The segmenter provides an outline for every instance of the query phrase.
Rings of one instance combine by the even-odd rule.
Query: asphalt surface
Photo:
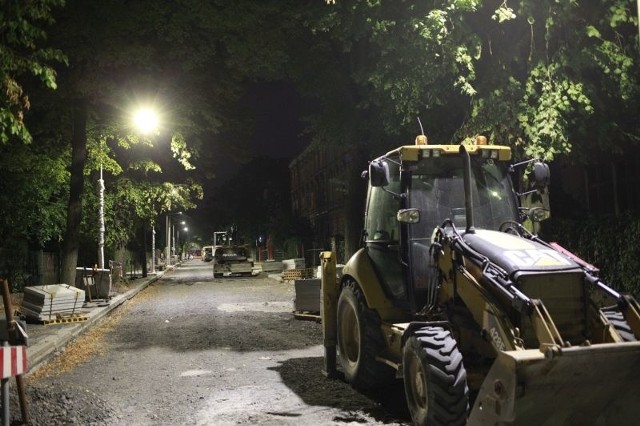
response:
[[[400,383],[371,395],[358,392],[342,380],[329,380],[322,373],[322,335],[320,326],[314,321],[302,321],[291,315],[295,293],[292,283],[274,283],[271,276],[212,279],[210,269],[201,263],[187,262],[156,280],[134,280],[126,293],[112,298],[110,306],[93,308],[89,319],[81,324],[38,325],[31,348],[42,347],[43,359],[65,352],[27,375],[27,405],[32,423],[55,426],[99,424],[120,425],[272,425],[276,426],[305,424],[322,425],[364,424],[407,425],[403,390]],[[19,413],[18,404],[14,403],[11,410],[16,420]],[[120,309],[105,318],[109,311],[120,305]],[[133,294],[137,297],[122,305]]]

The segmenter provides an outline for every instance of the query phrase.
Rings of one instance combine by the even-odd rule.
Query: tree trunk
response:
[[[66,230],[62,246],[61,282],[71,285],[75,285],[75,280],[79,246],[80,230],[82,215],[82,198],[84,182],[84,169],[87,158],[87,138],[86,134],[87,104],[85,100],[78,100],[74,102],[73,115],[73,132],[71,141],[72,149],[72,155],[70,173],[70,194],[68,206]]]

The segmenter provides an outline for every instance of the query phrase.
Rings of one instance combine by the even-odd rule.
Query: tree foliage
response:
[[[36,143],[28,145],[15,142],[2,146],[0,160],[0,229],[5,243],[9,240],[24,240],[39,248],[49,241],[58,241],[62,238],[68,191],[68,173],[65,166],[68,161],[68,151],[55,152],[48,147]]]
[[[97,172],[102,167],[107,185],[107,242],[117,246],[135,235],[135,228],[149,223],[159,214],[192,206],[203,196],[202,183],[215,176],[220,165],[250,157],[245,142],[251,139],[253,119],[242,102],[251,85],[267,81],[290,81],[313,109],[304,112],[304,138],[318,144],[348,145],[358,172],[367,159],[401,143],[410,143],[419,129],[419,117],[431,142],[457,142],[482,133],[494,142],[514,146],[517,156],[551,159],[570,152],[580,162],[603,154],[620,154],[639,141],[640,129],[638,22],[634,5],[627,0],[578,1],[470,0],[428,1],[344,0],[129,1],[41,0],[25,2],[4,2],[0,9],[0,68],[3,90],[0,100],[0,135],[3,166],[0,177],[4,210],[17,212],[18,219],[5,219],[2,228],[41,244],[63,236],[65,196],[81,202],[83,238],[96,238]],[[126,121],[131,105],[150,101],[163,110],[164,126],[153,138],[141,137]],[[349,223],[361,215],[362,188],[355,172],[349,181]],[[86,117],[84,139],[72,133],[80,104]],[[66,167],[73,157],[85,162],[70,174]],[[79,189],[77,171],[89,190],[74,194]],[[25,148],[15,142],[33,140],[33,147]],[[73,219],[67,229],[81,225]]]
[[[26,125],[27,116],[32,105],[32,93],[43,87],[48,91],[56,89],[56,74],[53,65],[66,62],[66,58],[58,49],[48,46],[45,32],[54,22],[52,16],[55,9],[64,5],[63,0],[42,0],[30,2],[2,2],[0,9],[0,80],[2,87],[0,102],[0,232],[3,237],[3,248],[22,241],[34,247],[41,247],[49,241],[60,241],[63,231],[68,180],[66,164],[70,155],[58,137],[49,134],[44,136],[37,128],[35,142],[33,129],[29,130]]]
[[[31,105],[28,93],[24,90],[24,83],[32,76],[51,89],[56,89],[56,73],[52,64],[66,61],[66,57],[57,49],[42,46],[46,39],[45,29],[53,23],[53,10],[64,5],[64,0],[38,0],[27,2],[4,1],[0,6],[0,64],[0,80],[3,94],[0,98],[0,143],[6,143],[13,137],[29,143],[32,138],[24,122],[24,115]]]
[[[358,44],[370,57],[365,66],[352,73],[353,81],[369,93],[361,105],[377,104],[388,134],[422,116],[429,133],[439,139],[459,140],[483,133],[495,142],[514,146],[521,155],[552,159],[577,147],[579,152],[617,149],[638,141],[638,92],[639,88],[637,18],[634,5],[624,0],[608,0],[598,3],[543,1],[538,2],[461,0],[445,2],[395,2],[373,1],[345,2],[327,1],[329,11],[318,25],[346,50]]]
[[[600,275],[607,284],[618,290],[628,292],[640,297],[640,277],[637,272],[640,267],[640,247],[635,244],[621,244],[613,243],[612,238],[624,236],[625,242],[636,241],[640,236],[640,219],[637,215],[630,212],[625,212],[618,218],[609,217],[605,220],[601,217],[585,217],[569,219],[553,218],[544,224],[541,236],[548,241],[557,241],[565,247],[570,247],[572,251],[582,258],[600,268]]]

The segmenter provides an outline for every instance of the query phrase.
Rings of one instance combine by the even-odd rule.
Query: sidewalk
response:
[[[107,306],[97,306],[82,308],[87,317],[86,321],[55,324],[40,324],[28,323],[26,331],[28,336],[27,356],[28,362],[28,371],[32,372],[44,363],[52,358],[72,340],[87,329],[98,323],[112,311],[134,296],[153,282],[162,277],[167,270],[162,270],[153,275],[129,281],[126,289],[112,297]]]

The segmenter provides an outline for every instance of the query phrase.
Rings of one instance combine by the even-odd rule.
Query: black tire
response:
[[[390,384],[395,378],[395,370],[383,363],[375,360],[375,356],[383,351],[386,347],[380,326],[381,321],[376,311],[369,309],[361,291],[354,281],[348,281],[344,286],[340,294],[337,306],[337,327],[338,359],[347,382],[356,388],[363,390],[373,390]]]
[[[404,382],[407,404],[414,425],[420,426],[451,425],[466,425],[469,401],[469,394],[462,354],[457,347],[457,343],[449,331],[441,327],[425,327],[416,331],[412,336],[408,338],[403,350],[403,368]]]
[[[604,315],[609,321],[612,325],[623,341],[627,342],[632,341],[637,341],[635,336],[629,325],[625,319],[622,312],[617,309],[612,309],[608,310],[603,310]]]

